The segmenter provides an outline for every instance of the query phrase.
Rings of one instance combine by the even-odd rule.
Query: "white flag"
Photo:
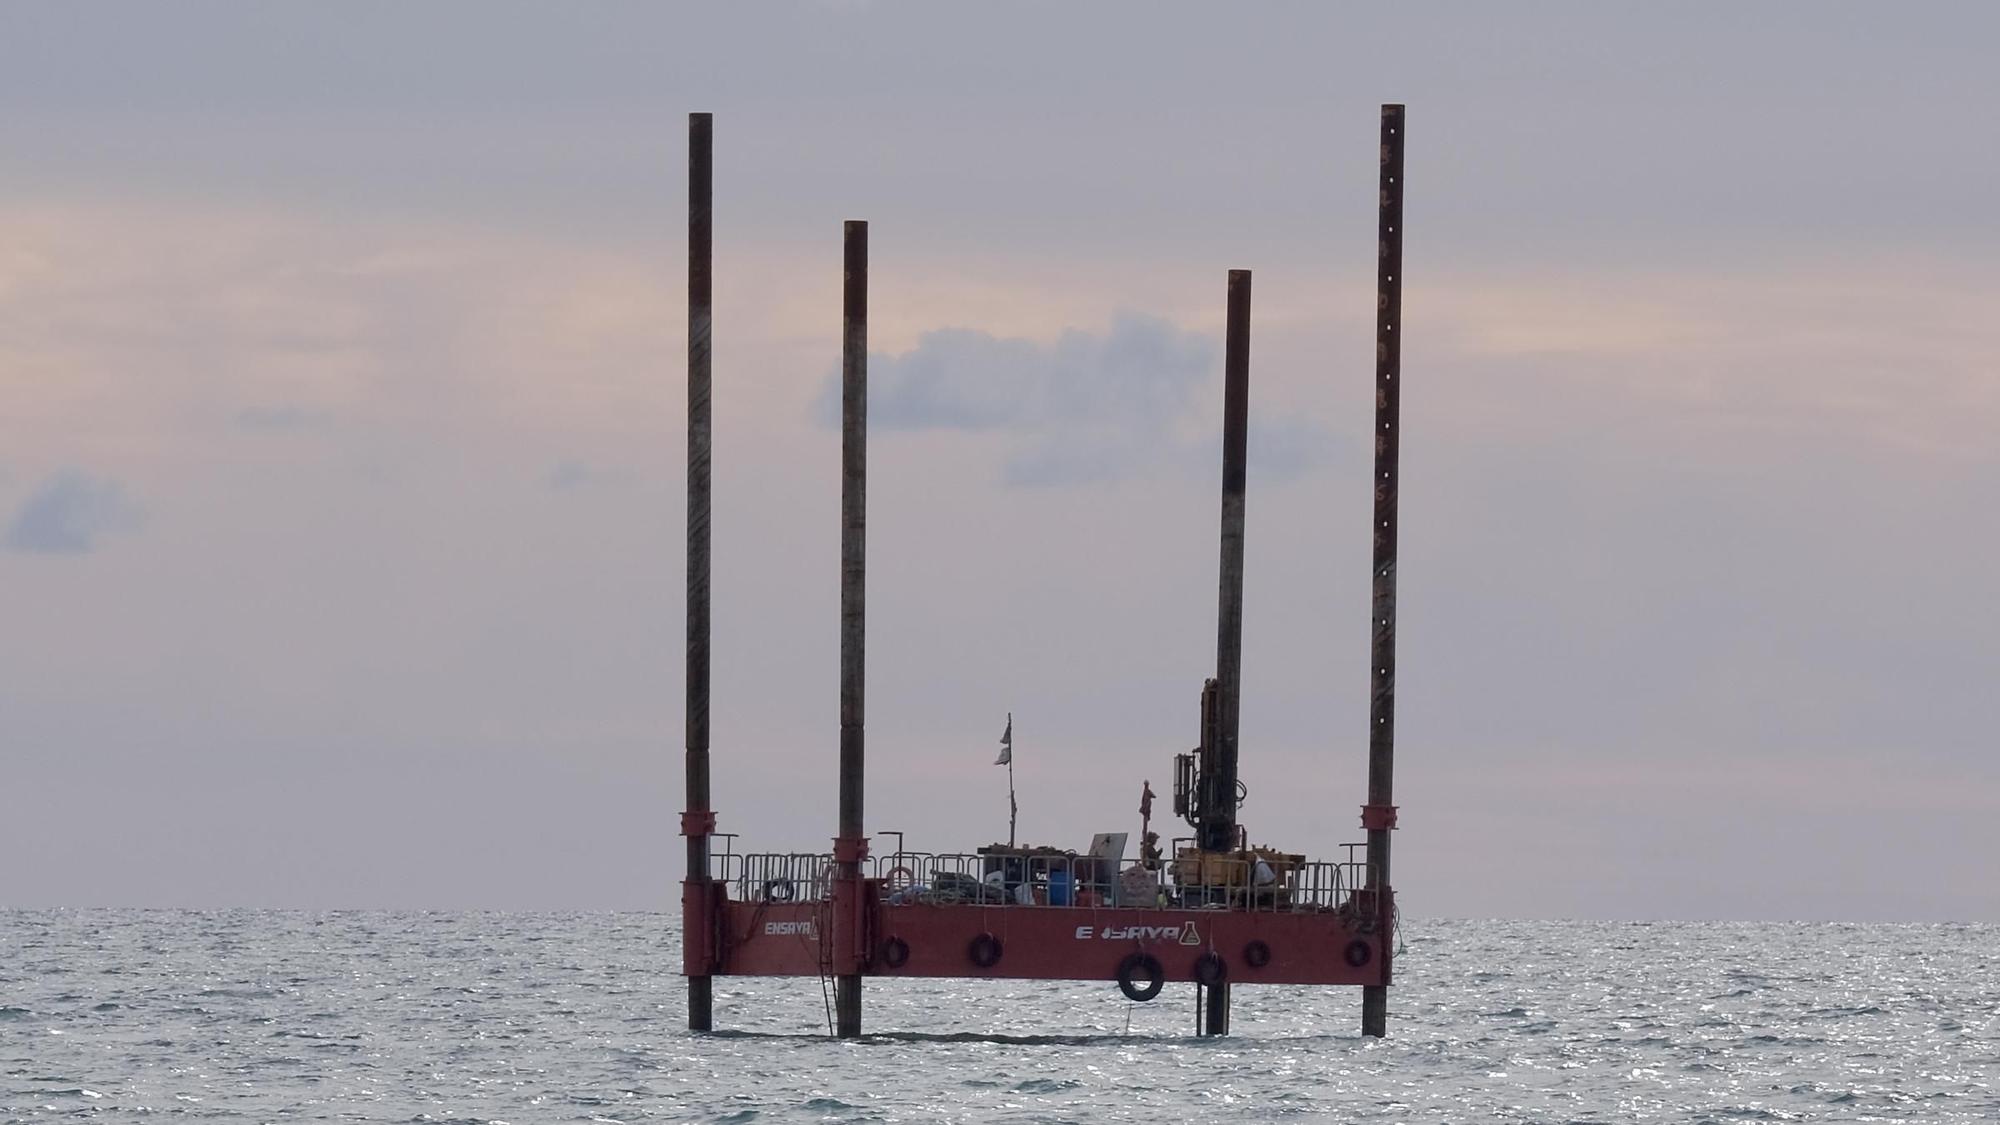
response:
[[[1011,764],[1012,750],[1011,713],[1008,718],[1006,728],[1000,740],[1002,749],[994,764],[999,765]]]

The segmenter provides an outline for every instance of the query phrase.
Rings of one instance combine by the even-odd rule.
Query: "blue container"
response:
[[[1072,906],[1072,876],[1068,870],[1058,869],[1049,871],[1048,882],[1048,903],[1053,906]]]

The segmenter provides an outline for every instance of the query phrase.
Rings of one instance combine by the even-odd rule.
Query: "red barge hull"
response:
[[[1218,959],[1230,983],[1318,985],[1388,985],[1391,976],[1392,932],[1379,912],[1336,910],[1304,912],[1105,907],[1054,907],[971,904],[886,904],[873,883],[867,885],[858,924],[839,925],[841,895],[824,902],[772,903],[734,901],[719,893],[708,901],[690,884],[683,970],[690,976],[821,976],[857,973],[876,977],[1115,980],[1124,961],[1137,952],[1157,959],[1166,981],[1195,981],[1204,955]]]

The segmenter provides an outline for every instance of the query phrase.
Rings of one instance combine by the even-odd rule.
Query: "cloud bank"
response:
[[[1121,310],[1102,332],[1070,327],[1048,342],[957,327],[925,331],[911,350],[898,354],[871,353],[869,364],[869,422],[877,432],[953,431],[973,435],[999,435],[1005,448],[999,474],[1006,484],[1029,487],[1080,485],[1118,480],[1158,466],[1210,467],[1217,455],[1215,404],[1218,400],[1220,348],[1216,338],[1153,315]],[[1298,474],[1311,459],[1312,446],[1326,435],[1299,419],[1252,421],[1251,447],[1256,467],[1284,478]],[[839,425],[840,375],[827,375],[815,404],[815,416],[827,427]]]
[[[136,527],[143,513],[117,483],[70,468],[54,474],[30,495],[11,519],[0,541],[8,550],[40,554],[86,554],[96,549],[104,536]]]

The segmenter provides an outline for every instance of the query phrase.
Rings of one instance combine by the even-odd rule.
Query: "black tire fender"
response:
[[[1125,957],[1118,967],[1116,977],[1121,992],[1129,999],[1136,1002],[1151,1001],[1161,990],[1165,981],[1164,969],[1158,958],[1143,952],[1136,952]],[[1142,975],[1146,982],[1142,987],[1138,982]]]
[[[979,968],[991,968],[999,962],[1003,954],[1003,945],[997,937],[989,932],[982,932],[968,943],[967,952],[969,959]]]
[[[1261,940],[1253,940],[1246,945],[1242,953],[1243,961],[1252,968],[1262,968],[1270,963],[1272,955],[1269,945]]]
[[[1196,960],[1193,967],[1193,979],[1206,987],[1213,987],[1226,981],[1228,974],[1227,964],[1220,955],[1211,950],[1203,953]]]
[[[910,945],[899,937],[891,936],[883,943],[880,954],[883,963],[891,969],[900,968],[908,962],[910,954]]]
[[[1354,968],[1360,968],[1368,964],[1373,956],[1372,946],[1366,941],[1360,939],[1356,939],[1349,942],[1342,953],[1346,964]]]

